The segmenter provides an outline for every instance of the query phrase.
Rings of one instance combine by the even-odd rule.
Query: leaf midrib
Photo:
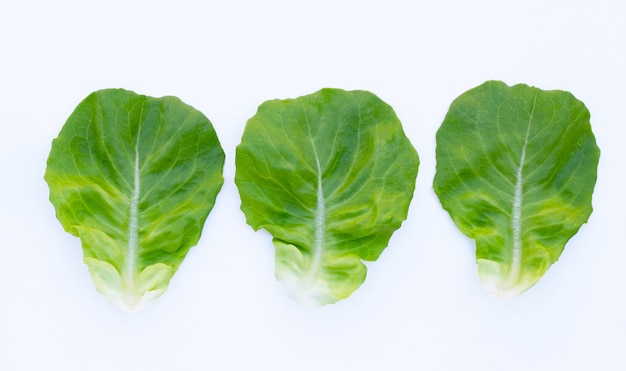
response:
[[[535,95],[529,118],[521,153],[519,166],[516,173],[515,191],[513,201],[512,219],[511,223],[513,238],[513,248],[511,262],[511,269],[509,273],[509,281],[514,282],[519,281],[522,262],[522,252],[523,248],[522,239],[522,207],[523,209],[524,175],[523,171],[526,155],[526,150],[529,139],[531,126],[535,110],[537,95]]]
[[[322,182],[322,171],[317,153],[315,151],[315,158],[318,171],[317,192],[317,196],[315,214],[314,239],[313,256],[311,267],[309,271],[316,276],[321,264],[323,255],[325,232],[325,220],[326,208]]]
[[[136,287],[135,277],[137,273],[137,261],[139,246],[139,202],[141,191],[140,168],[139,147],[139,143],[141,131],[141,124],[140,125],[136,137],[134,149],[133,184],[133,190],[131,195],[129,211],[128,249],[125,258],[123,277],[123,284],[125,287],[125,298],[132,307],[136,298]],[[143,122],[143,107],[142,105],[139,123]]]
[[[322,265],[324,250],[326,207],[323,186],[323,172],[319,156],[311,130],[310,124],[306,109],[304,109],[304,113],[309,137],[316,165],[317,177],[316,204],[314,219],[314,229],[311,264],[302,278],[300,287],[307,289],[307,290],[314,286],[314,282]]]
[[[139,166],[139,154],[137,150],[135,155],[134,176],[134,185],[129,210],[129,227],[128,250],[126,257],[124,274],[125,274],[125,282],[131,282],[136,271],[138,244],[138,207],[141,188]]]

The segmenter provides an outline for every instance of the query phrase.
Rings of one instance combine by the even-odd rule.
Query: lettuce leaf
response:
[[[68,119],[57,138],[53,140],[45,174],[50,191],[50,199],[56,210],[57,217],[66,231],[80,238],[85,261],[97,290],[113,304],[132,312],[148,306],[163,293],[190,248],[198,242],[205,222],[223,182],[222,173],[224,154],[211,123],[203,114],[174,97],[154,98],[119,89],[107,89],[94,92],[82,101]]]
[[[503,298],[516,297],[534,285],[560,256],[566,243],[588,219],[592,211],[592,198],[600,152],[590,127],[590,115],[584,104],[566,91],[546,91],[524,85],[510,87],[499,81],[489,81],[464,93],[453,102],[437,134],[435,192],[459,229],[466,235],[476,241],[476,256],[481,282],[490,293]]]
[[[248,122],[236,152],[236,181],[242,201],[241,207],[250,226],[257,230],[264,229],[272,234],[275,248],[276,276],[293,299],[306,305],[324,305],[346,298],[360,286],[365,279],[366,268],[362,260],[375,261],[387,245],[392,234],[406,218],[410,201],[413,195],[419,162],[417,153],[404,133],[401,124],[391,107],[370,92],[323,89],[315,93],[295,99],[267,101],[260,106],[257,113]]]

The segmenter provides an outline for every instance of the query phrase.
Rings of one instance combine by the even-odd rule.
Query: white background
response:
[[[626,77],[626,1],[581,1],[351,1],[329,0],[301,1],[6,1],[0,7],[0,370],[435,370],[626,370],[626,222],[624,188]],[[290,301],[274,278],[273,248],[267,232],[254,233],[245,223],[234,182],[234,153],[246,123],[262,101],[310,94],[323,87],[370,90],[394,107],[422,160],[409,217],[378,261],[368,265],[368,279],[348,300],[324,307],[304,307]],[[192,249],[161,299],[141,313],[127,314],[108,304],[95,290],[83,262],[79,240],[64,232],[54,215],[43,176],[51,142],[75,106],[93,90],[118,86],[152,96],[174,95],[205,113],[212,120],[226,153],[225,184],[208,219],[199,245]],[[537,285],[517,299],[501,302],[485,294],[478,281],[472,241],[461,235],[441,207],[431,187],[435,165],[435,134],[453,98],[488,79],[571,91],[589,107],[597,141],[602,150],[592,216],[567,246],[560,259]]]

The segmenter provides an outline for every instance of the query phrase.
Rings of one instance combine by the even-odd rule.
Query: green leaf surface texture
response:
[[[55,208],[57,217],[66,231],[80,238],[85,261],[98,291],[116,306],[132,312],[146,307],[162,294],[190,248],[198,243],[204,223],[223,183],[222,173],[224,154],[212,125],[202,113],[173,97],[153,98],[121,89],[106,89],[92,93],[80,103],[68,119],[57,138],[53,140],[45,175],[50,191],[50,200]]]
[[[275,271],[277,279],[283,283],[290,297],[304,305],[325,305],[346,298],[362,284],[366,275],[366,268],[362,261],[375,261],[387,245],[392,234],[406,218],[410,201],[413,195],[419,162],[417,153],[404,133],[400,122],[392,108],[370,92],[323,89],[313,94],[294,99],[267,101],[260,106],[257,113],[247,123],[241,142],[236,151],[236,181],[242,201],[241,208],[248,222],[255,230],[265,229],[272,235],[275,248]]]
[[[452,104],[437,134],[435,192],[457,226],[464,234],[476,241],[476,256],[480,279],[487,291],[499,298],[516,297],[534,285],[560,256],[566,243],[588,219],[592,211],[592,195],[595,183],[600,152],[591,129],[589,112],[581,101],[566,91],[546,91],[520,84],[510,87],[499,81],[489,81],[458,96]]]

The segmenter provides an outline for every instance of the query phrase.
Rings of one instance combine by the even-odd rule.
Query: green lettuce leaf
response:
[[[272,234],[276,253],[275,273],[293,299],[306,305],[324,305],[346,298],[360,286],[365,279],[366,268],[362,260],[375,261],[387,245],[392,234],[406,218],[410,201],[413,195],[419,162],[417,153],[404,133],[401,124],[391,107],[370,92],[324,89],[313,94],[295,99],[267,101],[260,106],[257,113],[248,122],[236,154],[236,181],[242,201],[241,208],[246,215],[247,223],[256,230],[263,228]]]
[[[560,256],[566,243],[588,219],[592,211],[591,203],[600,153],[590,126],[590,115],[584,104],[566,91],[545,91],[524,85],[509,87],[501,82],[490,81],[466,92],[453,102],[437,134],[435,192],[459,229],[466,235],[476,241],[476,256],[481,283],[491,293],[500,298],[516,297],[534,285]]]
[[[97,290],[113,304],[129,311],[136,311],[150,304],[162,294],[190,248],[198,242],[205,222],[223,182],[222,173],[224,154],[211,123],[203,114],[174,97],[152,98],[121,89],[109,89],[93,92],[77,106],[52,144],[45,175],[50,191],[50,200],[55,208],[57,217],[66,231],[80,238],[86,263]]]

